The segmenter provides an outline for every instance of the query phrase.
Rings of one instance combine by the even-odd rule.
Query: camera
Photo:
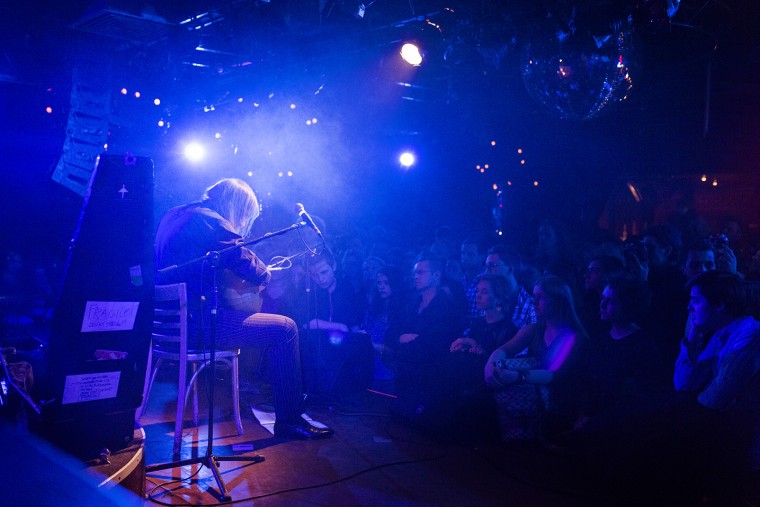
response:
[[[726,235],[722,234],[714,234],[708,238],[711,244],[716,251],[729,246],[728,245],[729,241]]]

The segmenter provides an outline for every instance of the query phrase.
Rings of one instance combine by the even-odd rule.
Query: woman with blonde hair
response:
[[[560,277],[547,276],[540,279],[534,289],[534,301],[537,323],[528,325],[520,329],[514,337],[491,353],[485,367],[485,380],[487,385],[494,388],[502,430],[502,439],[506,441],[530,440],[572,427],[577,415],[578,387],[576,371],[581,350],[585,346],[586,334],[576,313],[570,288]],[[514,356],[527,348],[528,356],[515,358]]]

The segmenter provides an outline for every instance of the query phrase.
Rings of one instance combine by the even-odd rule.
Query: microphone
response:
[[[316,234],[323,240],[325,240],[321,232],[311,217],[306,211],[302,203],[296,203],[294,207],[295,212],[297,213],[300,219],[313,229]]]

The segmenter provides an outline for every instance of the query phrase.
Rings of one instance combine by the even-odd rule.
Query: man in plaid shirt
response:
[[[474,319],[480,316],[480,312],[477,308],[475,302],[475,294],[477,287],[477,276],[482,273],[484,257],[478,239],[470,237],[462,243],[460,251],[460,259],[463,272],[462,283],[465,293],[467,301],[466,314],[466,323],[469,324]]]

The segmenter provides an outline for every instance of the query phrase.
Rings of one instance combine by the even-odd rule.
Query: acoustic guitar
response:
[[[261,288],[244,279],[241,278],[229,269],[225,269],[222,273],[220,290],[221,294],[222,306],[235,311],[250,314],[258,313],[261,310],[262,304]]]

